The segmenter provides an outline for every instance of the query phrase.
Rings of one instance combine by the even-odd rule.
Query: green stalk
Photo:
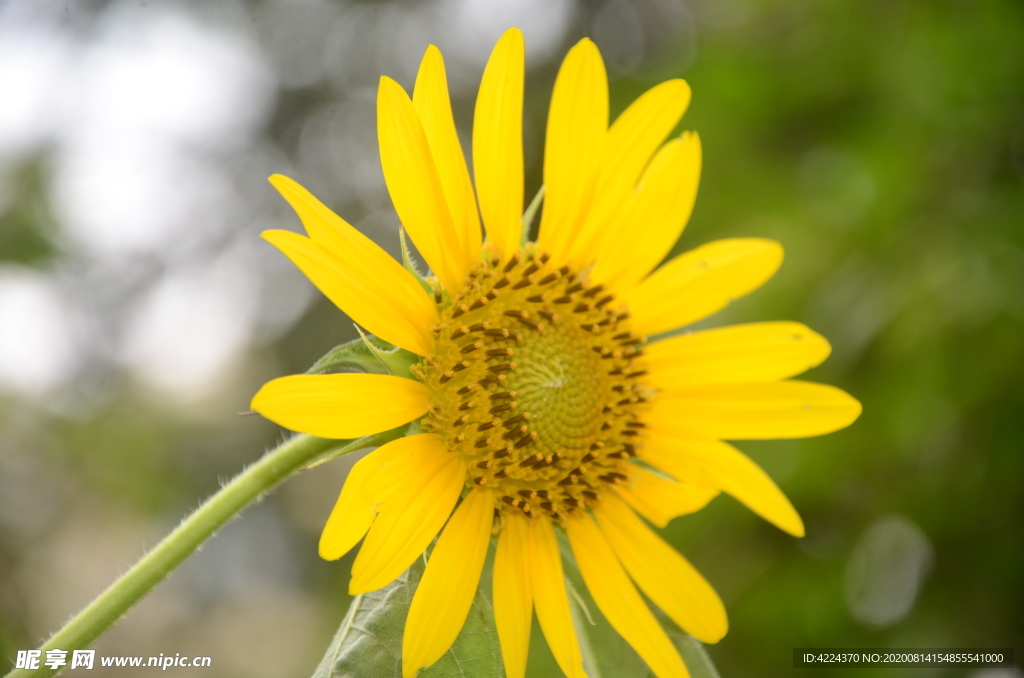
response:
[[[15,669],[5,678],[43,678],[54,675],[70,665],[71,651],[86,648],[114,624],[143,597],[177,567],[217,530],[261,495],[276,486],[289,476],[326,456],[334,456],[382,444],[401,436],[402,428],[350,441],[323,439],[305,435],[297,435],[284,442],[238,475],[197,509],[155,547],[48,640],[41,648],[40,669]],[[56,669],[45,668],[46,651],[52,649],[68,650],[66,666]]]

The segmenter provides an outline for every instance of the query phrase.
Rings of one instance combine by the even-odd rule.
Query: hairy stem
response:
[[[85,648],[98,638],[210,537],[217,530],[261,495],[276,486],[289,476],[328,455],[332,456],[380,445],[401,435],[401,428],[352,441],[323,439],[305,435],[297,435],[284,442],[236,476],[233,480],[208,499],[155,547],[49,639],[41,648],[42,652],[38,669],[14,669],[6,678],[43,678],[54,675],[71,664],[71,651]],[[68,651],[67,664],[58,670],[45,667],[46,651],[53,649]]]

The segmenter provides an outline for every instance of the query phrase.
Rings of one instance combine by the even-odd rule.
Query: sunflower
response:
[[[695,200],[701,164],[700,138],[689,132],[665,142],[690,102],[687,83],[674,79],[649,89],[608,126],[608,81],[598,48],[586,38],[570,49],[556,78],[546,130],[543,209],[536,243],[525,240],[522,138],[524,43],[519,29],[510,29],[498,42],[485,68],[474,112],[472,183],[453,120],[441,53],[431,45],[422,60],[411,99],[397,82],[382,77],[377,98],[378,136],[384,177],[398,216],[434,275],[427,280],[400,264],[289,178],[273,176],[271,182],[298,213],[309,237],[277,229],[263,234],[344,312],[374,335],[419,357],[407,375],[351,373],[289,376],[268,382],[253,399],[252,408],[286,428],[326,438],[356,438],[417,421],[415,432],[376,449],[354,465],[321,536],[320,556],[335,560],[364,540],[352,567],[351,594],[373,591],[391,583],[438,538],[408,613],[402,648],[403,674],[408,678],[440,659],[460,632],[477,588],[492,535],[498,535],[491,594],[507,675],[523,677],[533,612],[561,669],[570,677],[585,676],[565,584],[557,534],[563,531],[587,586],[602,613],[659,677],[688,675],[682,659],[639,592],[700,641],[717,642],[728,630],[724,605],[706,580],[644,521],[663,526],[674,517],[698,510],[723,490],[781,529],[800,537],[804,526],[790,503],[762,469],[724,440],[790,438],[824,434],[847,426],[860,414],[860,403],[835,387],[787,379],[825,360],[831,348],[823,338],[798,322],[753,323],[653,339],[710,315],[763,284],[782,263],[782,247],[773,241],[752,238],[716,240],[659,265],[682,233]]]

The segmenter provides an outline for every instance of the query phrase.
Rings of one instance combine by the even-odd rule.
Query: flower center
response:
[[[639,416],[652,391],[637,380],[646,373],[637,364],[645,338],[631,334],[628,314],[601,285],[589,286],[586,275],[566,266],[557,268],[531,244],[504,262],[485,260],[454,300],[435,295],[442,322],[435,328],[436,352],[416,367],[417,376],[433,389],[432,407],[423,420],[424,429],[441,434],[448,449],[460,455],[469,468],[468,485],[494,488],[504,510],[518,510],[530,517],[543,514],[556,521],[597,501],[608,486],[628,479],[642,423]]]

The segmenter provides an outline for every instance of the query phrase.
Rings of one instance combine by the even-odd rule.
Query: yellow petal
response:
[[[652,466],[672,476],[692,474],[694,469],[699,469],[709,474],[722,489],[766,520],[798,538],[804,536],[804,526],[799,515],[788,499],[769,476],[752,460],[729,444],[720,441],[700,440],[652,433],[645,437],[645,445],[640,451],[640,458]]]
[[[381,77],[377,101],[378,131],[382,168],[390,196],[400,219],[422,255],[447,290],[454,294],[462,287],[473,263],[479,262],[479,252],[473,260],[461,247],[461,240],[455,226],[423,126],[411,101],[402,87],[388,77]]]
[[[504,518],[504,526],[500,535],[493,567],[492,594],[495,618],[507,678],[524,678],[529,644],[532,613],[530,574],[533,565],[529,556],[528,526],[525,518],[516,512],[507,512]]]
[[[414,678],[420,669],[432,665],[449,649],[461,630],[474,598],[490,540],[494,508],[494,496],[489,490],[475,489],[467,496],[452,516],[440,537],[430,557],[427,567],[414,595],[407,618],[402,646],[402,668],[404,678]]]
[[[649,528],[625,503],[608,493],[594,512],[602,531],[629,575],[649,598],[683,629],[704,643],[717,643],[727,633],[728,623],[725,608],[720,598],[711,586],[687,560]]]
[[[728,440],[796,438],[821,435],[844,428],[856,420],[861,411],[860,403],[840,389],[827,385],[794,380],[780,382],[741,384],[716,384],[669,390],[659,393],[648,416],[653,428],[700,438],[708,437]]]
[[[633,192],[652,157],[682,117],[691,100],[691,90],[684,80],[675,79],[658,84],[647,91],[633,102],[614,122],[608,132],[607,142],[598,180],[599,189],[594,198],[597,205],[604,203],[614,196],[613,201],[619,201],[623,196]]]
[[[529,544],[530,582],[539,623],[550,648],[559,666],[568,678],[585,678],[580,647],[571,615],[557,540],[550,522],[544,518],[533,521],[526,531]]]
[[[719,493],[719,489],[708,475],[696,469],[685,478],[675,480],[664,478],[638,468],[630,474],[629,480],[616,487],[617,492],[635,510],[659,527],[665,527],[671,519],[700,510]]]
[[[499,256],[507,256],[518,249],[520,243],[524,193],[522,125],[525,53],[522,32],[517,28],[509,28],[497,43],[485,68],[475,107],[473,135],[473,152],[474,172],[480,207],[489,240],[497,249]]]
[[[605,537],[589,516],[585,515],[568,520],[565,526],[573,552],[588,589],[599,608],[611,625],[639,654],[658,678],[688,678],[689,674],[677,650],[657,621],[630,580]]]
[[[369,531],[353,565],[349,593],[355,595],[379,589],[393,581],[423,552],[440,530],[451,513],[464,485],[466,471],[464,463],[437,442],[424,450],[414,470],[396,486],[388,502],[384,505]]]
[[[419,434],[394,440],[376,449],[357,462],[350,471],[337,501],[323,530],[319,544],[319,555],[326,560],[335,560],[346,554],[366,533],[382,505],[390,496],[395,486],[408,471],[428,440],[425,436],[433,437],[435,445],[439,440],[438,434]]]
[[[569,51],[556,77],[547,124],[544,157],[544,182],[546,189],[538,241],[542,249],[551,254],[555,261],[566,261],[571,244],[584,218],[592,196],[607,133],[608,119],[608,88],[605,68],[597,47],[585,37]]]
[[[650,386],[669,389],[707,384],[776,381],[797,375],[823,362],[832,350],[825,339],[802,324],[794,322],[763,322],[738,325],[686,334],[654,343],[645,348],[648,374],[645,378]]]
[[[585,266],[596,260],[600,266],[605,255],[615,256],[615,250],[609,248],[609,239],[623,232],[622,212],[633,196],[642,174],[655,152],[679,121],[688,106],[691,95],[689,86],[682,80],[670,80],[654,86],[634,101],[614,122],[608,132],[604,155],[601,160],[592,206],[581,230],[573,239],[570,248],[570,258]]]
[[[625,291],[631,289],[664,259],[679,238],[690,216],[696,198],[701,166],[701,146],[697,134],[684,133],[681,137],[670,142],[660,149],[651,162],[618,224],[607,229],[614,234],[612,249],[599,259],[594,268],[594,280],[616,290]]]
[[[679,255],[662,266],[636,287],[623,295],[632,316],[632,329],[639,334],[651,335],[698,321],[722,309],[732,301],[758,288],[771,277],[781,264],[783,252],[779,244],[770,240],[751,238],[718,240]]]
[[[438,322],[436,307],[416,280],[396,261],[374,243],[338,217],[293,180],[276,174],[270,180],[297,212],[312,240],[291,232],[274,230],[264,232],[262,236],[288,256],[321,291],[356,322],[386,341],[422,355],[429,353],[433,344],[428,328]]]
[[[329,374],[325,375],[295,375],[278,378],[265,384],[252,399],[251,408],[265,417],[290,430],[325,438],[350,439],[388,430],[422,416],[427,411],[430,392],[426,385],[414,380],[395,376],[372,374]]]
[[[443,59],[440,51],[433,45],[429,45],[422,60],[414,88],[413,103],[421,121],[450,211],[458,241],[457,249],[461,257],[471,262],[479,260],[482,240],[480,223],[476,202],[465,159],[457,133],[452,113]]]

